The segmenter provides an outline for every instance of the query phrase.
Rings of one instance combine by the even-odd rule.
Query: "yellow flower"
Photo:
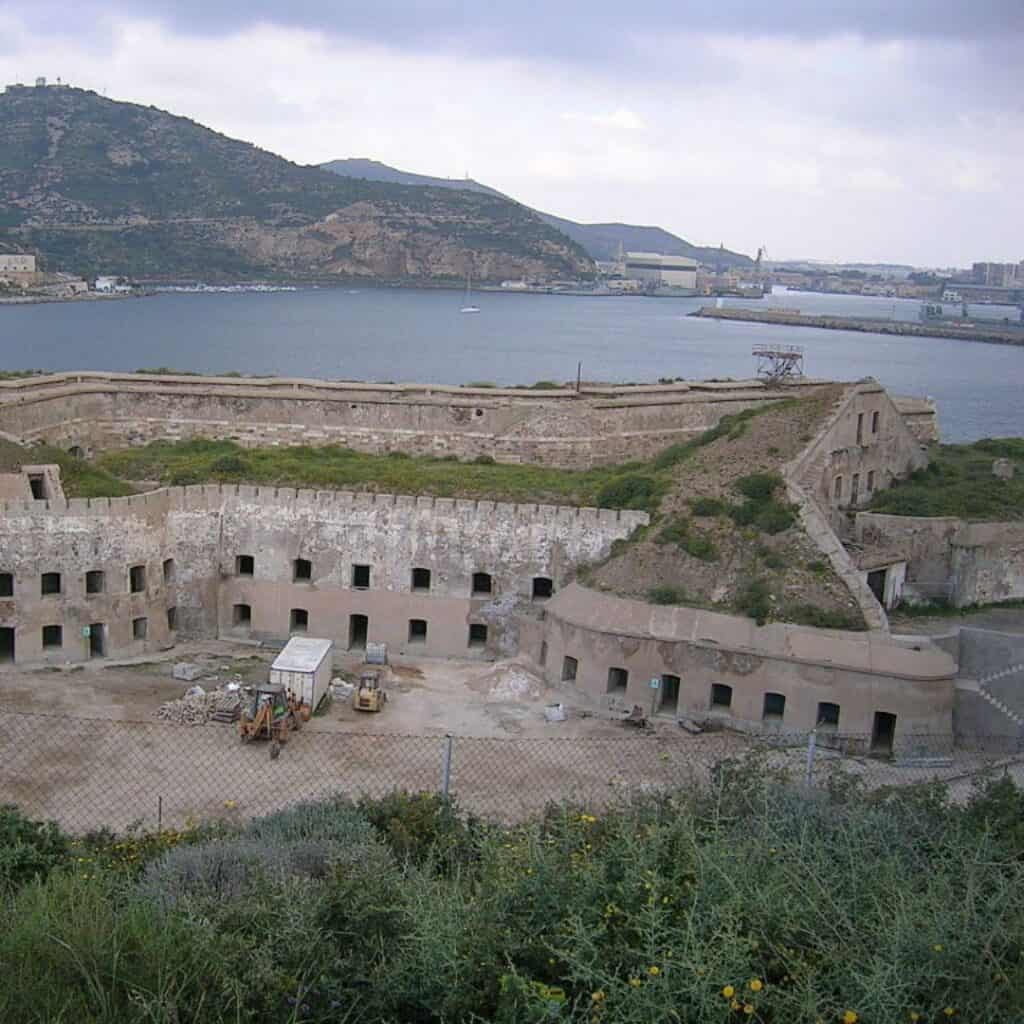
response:
[[[951,1006],[944,1007],[943,1013],[948,1017],[952,1017],[955,1013],[955,1008]]]
[[[911,1011],[909,1016],[912,1022],[916,1022],[920,1020],[920,1014],[916,1011]]]
[[[743,1005],[743,1010],[744,1014],[748,1015],[752,1015],[754,1011],[754,1007],[748,1003]]]
[[[735,1011],[740,1009],[741,1005],[737,1000],[733,999],[730,1004],[730,1008]]]
[[[592,1002],[598,1003],[602,1002],[606,997],[604,991],[600,989],[592,993],[591,998]]]
[[[934,944],[932,948],[934,952],[942,952],[944,947],[940,944]]]
[[[850,1010],[846,1010],[842,1017],[843,1024],[856,1024],[859,1018],[857,1012]]]
[[[730,999],[734,996],[735,992],[734,987],[730,985],[726,985],[722,990],[722,994],[725,999]]]
[[[763,984],[760,979],[754,978],[749,983],[749,987],[752,991],[757,992],[761,991],[763,987]]]
[[[224,803],[224,807],[230,810],[236,808],[237,804],[235,800],[225,800]]]
[[[661,972],[659,966],[653,965],[647,968],[647,973],[651,976],[658,976]]]
[[[642,985],[641,979],[637,977],[631,977],[629,980],[629,984],[631,987],[638,988]]]

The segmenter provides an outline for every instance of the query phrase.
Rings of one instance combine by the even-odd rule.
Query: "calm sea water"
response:
[[[579,361],[585,378],[612,381],[648,381],[663,377],[745,377],[753,374],[752,344],[768,341],[803,345],[807,375],[847,381],[871,375],[896,392],[937,398],[943,439],[957,442],[988,436],[1024,435],[1024,348],[935,339],[897,338],[871,334],[701,320],[686,315],[708,299],[597,298],[489,293],[476,295],[480,314],[460,315],[463,295],[451,291],[310,289],[296,292],[228,294],[162,295],[139,300],[0,307],[0,368],[128,370],[160,366],[211,373],[237,370],[243,373],[437,383],[491,382],[505,384],[574,379]],[[765,303],[815,312],[915,319],[920,304],[903,300],[785,293],[772,296]]]

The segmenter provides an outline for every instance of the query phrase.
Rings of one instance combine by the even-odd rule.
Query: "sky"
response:
[[[900,263],[939,267],[1024,259],[1024,0],[775,0],[771,3],[703,0],[517,2],[270,0],[5,0],[0,7],[0,82],[32,81],[37,74],[168,110],[302,163],[366,156],[416,173],[475,178],[539,209],[576,220],[657,224],[697,244],[720,244],[752,254],[763,245],[769,257]]]

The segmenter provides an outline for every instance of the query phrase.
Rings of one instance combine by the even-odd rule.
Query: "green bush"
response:
[[[762,546],[758,548],[757,554],[766,568],[777,570],[784,569],[788,563],[782,553],[770,548]]]
[[[647,598],[650,603],[658,605],[670,605],[685,604],[687,601],[687,596],[685,591],[682,587],[668,586],[660,586],[649,589]]]
[[[776,472],[762,472],[740,477],[734,481],[733,486],[747,498],[762,501],[770,500],[774,494],[783,484],[783,478]]]
[[[654,477],[640,474],[628,474],[613,479],[601,487],[597,494],[597,503],[599,507],[629,509],[652,509],[660,495],[663,486]]]
[[[727,503],[718,498],[706,497],[700,497],[690,501],[690,505],[691,511],[694,516],[706,517],[716,517],[725,514],[728,509]]]
[[[246,473],[249,467],[243,456],[236,454],[227,454],[215,458],[210,464],[210,472],[215,476],[237,476]]]
[[[829,568],[828,564],[822,560],[812,560],[807,563],[807,569],[814,574],[818,576],[824,576],[828,574]]]
[[[823,608],[817,605],[804,603],[785,606],[778,617],[789,622],[817,627],[844,630],[865,630],[866,626],[862,616],[858,613],[841,610]]]
[[[62,864],[69,854],[69,840],[54,823],[35,821],[28,818],[13,804],[0,805],[0,891],[14,889],[34,880],[44,880],[51,871]]]
[[[792,505],[771,501],[763,506],[754,520],[754,525],[763,532],[772,535],[780,533],[792,527],[796,521],[796,514]]]
[[[737,593],[734,602],[734,609],[740,613],[756,620],[758,625],[764,625],[771,612],[770,592],[767,584],[763,579],[753,578],[746,582]]]
[[[711,562],[719,560],[717,549],[712,540],[704,534],[692,533],[685,538],[681,546],[691,556],[703,561]]]

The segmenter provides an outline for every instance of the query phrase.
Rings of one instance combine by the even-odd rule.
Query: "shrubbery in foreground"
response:
[[[22,854],[0,856],[8,893],[0,944],[0,1021],[134,1022],[319,1021],[469,1022],[771,1022],[775,1024],[1011,1021],[1024,1010],[1024,796],[1008,781],[995,782],[964,807],[949,807],[932,788],[866,796],[842,786],[811,797],[762,772],[724,767],[711,792],[642,798],[617,811],[600,814],[562,805],[523,827],[499,828],[467,817],[433,795],[398,795],[357,805],[343,799],[297,807],[237,831],[218,829],[142,837],[99,835],[62,847],[7,809],[0,830]]]

